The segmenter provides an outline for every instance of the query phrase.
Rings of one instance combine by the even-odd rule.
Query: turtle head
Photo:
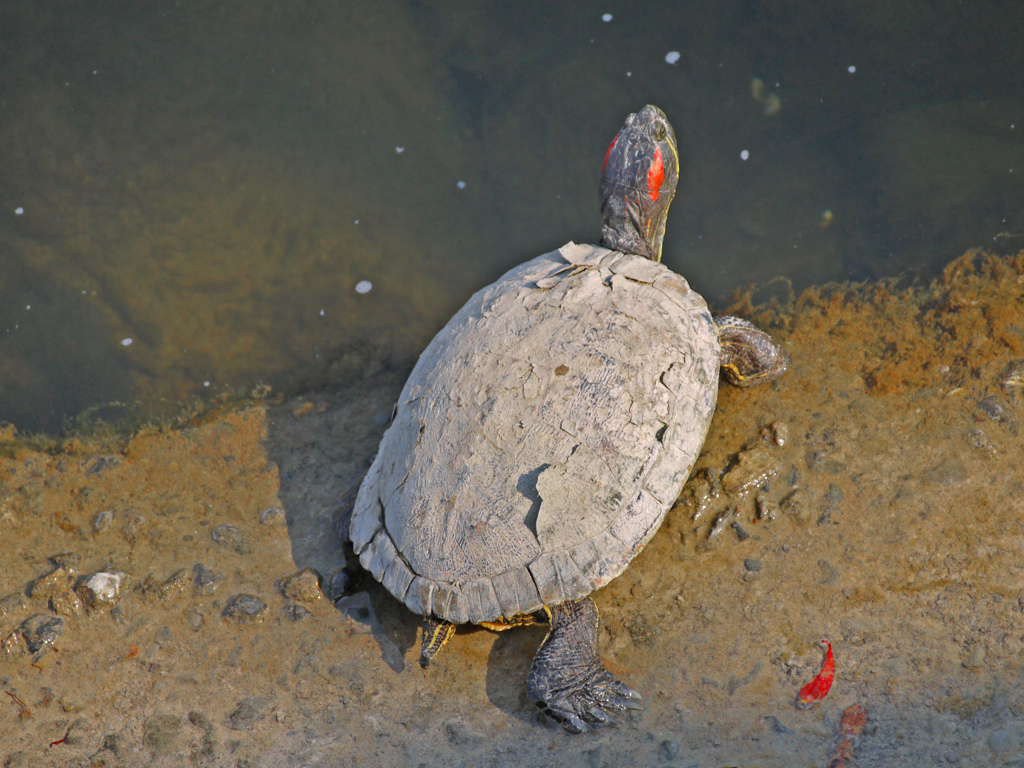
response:
[[[656,106],[648,105],[636,113],[630,114],[622,128],[613,140],[607,151],[600,187],[603,224],[601,243],[604,247],[660,261],[668,208],[674,196],[679,174],[679,159],[674,132],[664,113]]]

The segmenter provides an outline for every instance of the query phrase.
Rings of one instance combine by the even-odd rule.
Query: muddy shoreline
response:
[[[417,667],[418,621],[370,579],[358,580],[350,554],[333,535],[331,516],[370,460],[403,376],[385,368],[346,389],[326,387],[280,403],[255,404],[205,415],[187,427],[147,430],[113,453],[75,438],[48,452],[22,446],[11,429],[3,432],[0,491],[0,764],[73,766],[526,765],[822,766],[829,760],[844,709],[857,702],[868,716],[851,765],[1024,765],[1024,695],[1020,691],[1024,637],[1024,487],[1020,424],[1024,407],[1024,253],[1008,259],[968,253],[929,288],[899,289],[889,283],[810,290],[786,309],[755,309],[741,299],[734,308],[770,328],[795,359],[792,371],[769,387],[743,391],[723,387],[707,443],[687,488],[657,535],[625,574],[594,596],[603,618],[600,650],[609,667],[644,695],[645,711],[622,718],[620,727],[573,738],[542,720],[525,696],[525,678],[543,628],[501,633],[463,627],[427,673]],[[795,708],[795,693],[819,671],[822,636],[835,648],[836,681],[827,699],[806,711]],[[116,601],[96,603],[81,587],[93,573],[125,574]]]

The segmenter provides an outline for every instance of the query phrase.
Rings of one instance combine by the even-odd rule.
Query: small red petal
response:
[[[648,188],[650,199],[655,202],[658,198],[660,193],[660,188],[664,179],[664,167],[660,148],[655,147],[655,152],[654,159],[648,171]]]
[[[808,704],[823,699],[828,693],[834,680],[835,670],[834,659],[830,643],[826,640],[822,640],[822,644],[826,647],[826,655],[820,672],[812,681],[802,688],[797,697],[798,702]]]

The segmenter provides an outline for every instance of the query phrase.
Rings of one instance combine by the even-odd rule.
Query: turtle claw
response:
[[[590,677],[583,681],[574,681],[570,689],[552,691],[546,698],[534,700],[539,709],[570,732],[579,733],[598,728],[617,725],[612,713],[642,708],[640,696],[598,665]]]
[[[615,677],[602,666],[596,654],[597,624],[597,610],[592,601],[588,598],[580,601],[569,602],[548,608],[552,628],[537,654],[528,679],[528,693],[539,709],[573,734],[616,724],[611,713],[642,708],[640,695]]]

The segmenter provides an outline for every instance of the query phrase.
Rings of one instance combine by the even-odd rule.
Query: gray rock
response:
[[[222,612],[224,618],[241,623],[259,622],[263,620],[267,607],[265,603],[257,597],[246,594],[237,594],[229,599]]]
[[[47,614],[36,614],[24,621],[19,628],[26,642],[30,653],[34,654],[43,652],[52,646],[63,630],[65,622],[62,618]]]
[[[289,599],[310,603],[320,600],[322,596],[320,585],[323,577],[314,568],[305,568],[292,575],[282,578],[277,582],[277,586],[282,595]]]
[[[744,559],[744,568],[749,572],[760,571],[762,568],[762,564],[761,560],[752,558],[748,558]]]
[[[241,555],[246,555],[251,553],[252,549],[244,532],[232,524],[222,524],[215,527],[211,532],[211,537],[214,542]]]

